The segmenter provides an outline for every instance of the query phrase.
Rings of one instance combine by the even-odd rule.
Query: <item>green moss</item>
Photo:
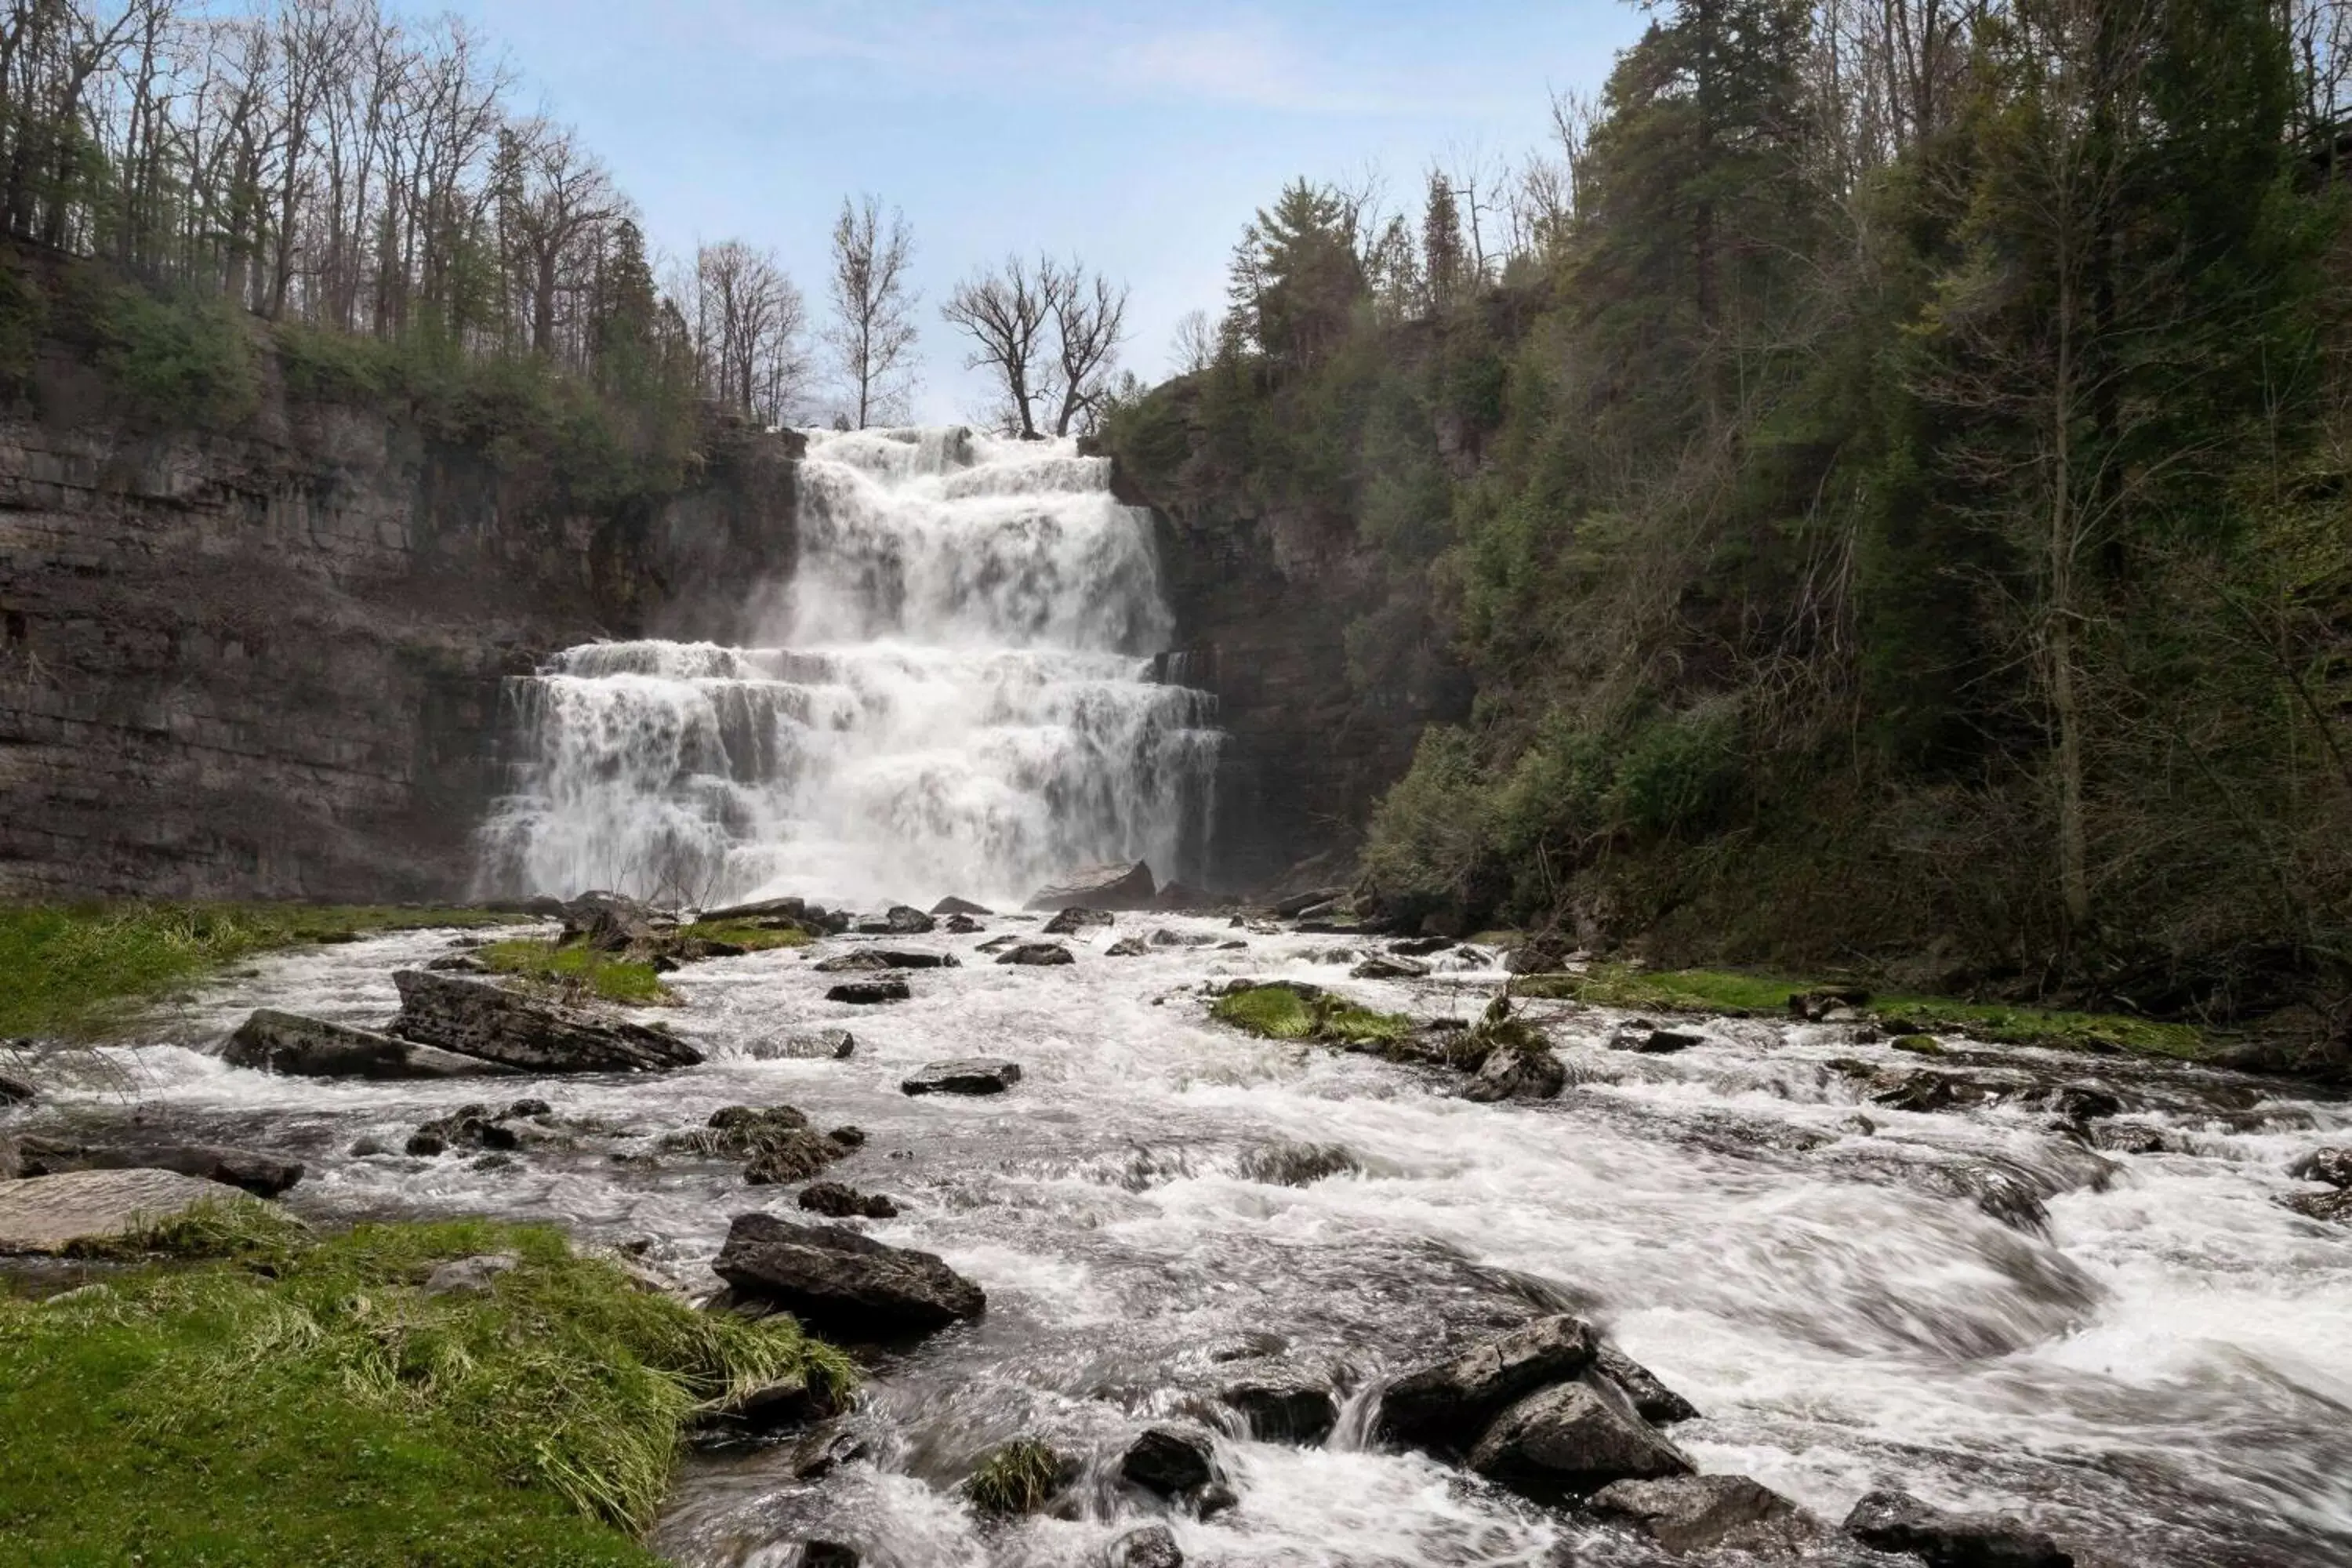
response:
[[[1036,1513],[1060,1489],[1073,1466],[1048,1446],[1032,1439],[1019,1439],[991,1452],[966,1483],[967,1495],[974,1508],[984,1513],[1011,1516]]]
[[[248,1261],[148,1269],[55,1305],[0,1300],[0,1402],[9,1412],[9,1442],[0,1445],[0,1529],[13,1563],[52,1564],[131,1562],[236,1564],[651,1564],[627,1533],[646,1524],[667,1485],[682,1426],[699,1408],[796,1375],[837,1400],[853,1374],[840,1354],[803,1337],[790,1321],[703,1313],[636,1289],[613,1266],[576,1256],[551,1228],[466,1222],[366,1226],[324,1240],[257,1237]],[[520,1259],[488,1292],[425,1296],[420,1286],[439,1261],[499,1251]]]
[[[415,908],[184,903],[0,904],[0,1037],[20,1035],[73,1038],[100,1037],[120,1027],[138,1005],[249,954],[374,931],[446,926],[480,926],[510,922],[513,917],[475,910]]]
[[[563,993],[625,1005],[646,1005],[674,1000],[674,994],[663,986],[652,963],[618,957],[583,945],[560,945],[550,940],[516,940],[488,944],[477,954],[495,972],[520,976],[530,983]]]
[[[773,928],[742,921],[701,921],[681,927],[677,934],[682,939],[724,942],[754,952],[804,947],[815,940],[810,932],[797,928]]]
[[[1402,1016],[1378,1013],[1326,993],[1308,997],[1284,986],[1258,986],[1221,997],[1212,1007],[1212,1017],[1263,1037],[1277,1039],[1310,1039],[1329,1043],[1357,1045],[1391,1042],[1410,1032],[1411,1021]]]
[[[1906,1053],[1934,1057],[1946,1055],[1943,1046],[1931,1037],[1921,1034],[1906,1034],[1896,1037],[1890,1042],[1890,1048]]]

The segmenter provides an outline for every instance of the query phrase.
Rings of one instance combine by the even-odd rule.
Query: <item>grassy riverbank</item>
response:
[[[228,1256],[110,1276],[97,1289],[47,1304],[0,1296],[0,1405],[8,1411],[9,1441],[0,1445],[0,1529],[11,1563],[229,1564],[638,1565],[656,1561],[634,1542],[667,1489],[682,1427],[701,1405],[796,1376],[829,1398],[846,1392],[853,1371],[839,1352],[802,1337],[789,1317],[750,1322],[641,1290],[612,1264],[574,1255],[558,1230],[478,1222],[376,1226],[315,1239],[244,1203],[169,1238],[181,1247]],[[438,1262],[497,1251],[518,1260],[484,1292],[427,1296],[422,1285]]]
[[[141,1004],[154,1001],[241,959],[267,952],[384,931],[434,926],[488,926],[511,922],[516,917],[476,910],[245,903],[124,903],[0,905],[0,1037],[18,1036],[82,1038],[102,1037]]]

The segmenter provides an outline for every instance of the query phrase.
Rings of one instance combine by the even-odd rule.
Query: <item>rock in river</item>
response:
[[[1714,1475],[1620,1481],[1603,1488],[1591,1499],[1591,1510],[1601,1517],[1621,1521],[1676,1554],[1734,1550],[1766,1557],[1789,1557],[1819,1540],[1822,1532],[1821,1522],[1785,1498],[1743,1475]]]
[[[1337,1401],[1328,1390],[1299,1377],[1277,1374],[1272,1377],[1244,1380],[1227,1384],[1219,1392],[1219,1399],[1247,1419],[1252,1436],[1261,1441],[1286,1442],[1309,1445],[1318,1443],[1335,1427],[1338,1413]]]
[[[998,956],[995,962],[1001,965],[1049,966],[1069,965],[1075,963],[1075,956],[1067,947],[1056,942],[1039,942],[1016,945]]]
[[[1700,1412],[1685,1398],[1663,1384],[1653,1373],[1610,1344],[1602,1344],[1596,1358],[1595,1367],[1627,1394],[1643,1418],[1655,1424],[1662,1425],[1699,1418]]]
[[[1846,1531],[1865,1544],[1880,1551],[1917,1555],[1932,1568],[2073,1568],[2074,1558],[2048,1536],[2010,1515],[1947,1513],[1898,1490],[1879,1490],[1862,1497],[1843,1522]]]
[[[1212,1445],[1205,1434],[1173,1427],[1157,1426],[1146,1430],[1127,1450],[1121,1461],[1121,1473],[1125,1479],[1162,1496],[1180,1496],[1206,1486],[1215,1476]]]
[[[1185,1560],[1172,1532],[1166,1525],[1154,1524],[1129,1532],[1113,1544],[1108,1561],[1112,1568],[1183,1568]]]
[[[1139,862],[1095,866],[1077,871],[1065,880],[1040,889],[1024,907],[1032,910],[1060,910],[1077,907],[1097,910],[1143,910],[1150,908],[1156,892],[1156,881],[1147,863]]]
[[[1496,1414],[1528,1394],[1577,1376],[1593,1363],[1601,1346],[1591,1325],[1570,1314],[1543,1318],[1450,1360],[1410,1373],[1391,1384],[1383,1394],[1377,1431],[1386,1440],[1440,1450],[1467,1448]]]
[[[1107,911],[1083,908],[1063,909],[1041,928],[1046,935],[1072,935],[1092,928],[1108,928],[1115,923],[1113,916]]]
[[[2300,1180],[2319,1182],[2339,1189],[2352,1189],[2352,1147],[2323,1147],[2299,1159],[2290,1167],[2290,1174]]]
[[[123,1239],[223,1198],[222,1189],[216,1183],[169,1171],[88,1169],[10,1182],[0,1187],[0,1253],[56,1254],[80,1246]]]
[[[1507,1046],[1493,1052],[1462,1094],[1465,1100],[1488,1103],[1510,1100],[1547,1100],[1558,1097],[1566,1084],[1566,1067],[1549,1048]]]
[[[1675,1445],[1644,1421],[1623,1394],[1605,1379],[1590,1374],[1530,1395],[1501,1413],[1469,1454],[1469,1467],[1483,1477],[1540,1501],[1589,1494],[1616,1481],[1691,1475],[1694,1466]]]
[[[212,1145],[147,1142],[91,1146],[26,1136],[18,1143],[20,1163],[26,1174],[37,1175],[79,1171],[165,1171],[240,1190],[263,1198],[275,1197],[297,1184],[306,1171],[302,1163],[248,1150]],[[215,1186],[214,1197],[224,1196]]]
[[[796,1201],[801,1209],[835,1218],[849,1217],[894,1218],[899,1211],[894,1201],[885,1195],[862,1194],[841,1183],[827,1181],[814,1183],[801,1192]]]
[[[758,1060],[845,1058],[856,1050],[856,1039],[850,1031],[837,1027],[793,1032],[781,1037],[756,1041],[750,1047],[748,1055]]]
[[[824,994],[827,1001],[859,1005],[871,1005],[907,1001],[911,997],[911,990],[904,979],[887,978],[877,980],[840,984],[830,988]]]
[[[942,1094],[982,1096],[1003,1093],[1021,1079],[1022,1070],[1014,1062],[986,1058],[968,1058],[930,1064],[901,1082],[902,1092],[910,1096]]]
[[[1380,954],[1376,954],[1360,961],[1350,972],[1351,977],[1359,979],[1404,979],[1426,977],[1431,972],[1431,964],[1417,959]]]
[[[605,1020],[576,1009],[538,1000],[479,981],[418,971],[399,971],[393,976],[404,1005],[390,1031],[410,1040],[535,1073],[657,1070],[698,1065],[704,1059],[698,1050],[664,1031],[625,1021]]]
[[[839,1226],[793,1224],[765,1214],[747,1214],[737,1217],[712,1268],[740,1296],[782,1307],[818,1330],[862,1339],[887,1338],[911,1331],[926,1331],[982,1314],[986,1305],[983,1291],[931,1254],[887,1246]]]
[[[959,897],[951,896],[943,899],[932,907],[930,914],[940,917],[969,917],[992,915],[993,911],[989,908]]]
[[[499,1074],[514,1070],[492,1061],[387,1035],[268,1009],[257,1010],[233,1034],[220,1054],[228,1066],[292,1076],[381,1079],[434,1079]]]

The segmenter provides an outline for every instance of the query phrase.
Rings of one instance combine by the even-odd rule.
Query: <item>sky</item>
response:
[[[641,210],[650,240],[673,256],[726,237],[773,247],[819,317],[830,225],[845,195],[870,193],[904,211],[915,236],[921,371],[915,413],[927,423],[968,418],[984,394],[938,308],[957,281],[1013,252],[1076,257],[1132,288],[1126,363],[1150,381],[1166,373],[1175,328],[1188,310],[1221,308],[1224,264],[1245,223],[1293,176],[1352,181],[1376,172],[1394,205],[1412,208],[1432,161],[1519,155],[1547,139],[1550,91],[1595,89],[1643,19],[1620,0],[1451,1],[1197,0],[1180,5],[1006,0],[955,5],[917,0],[458,0],[455,8],[505,47],[521,77],[520,102],[575,126]]]

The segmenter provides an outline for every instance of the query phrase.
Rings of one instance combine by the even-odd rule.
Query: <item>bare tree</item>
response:
[[[999,270],[982,273],[957,287],[940,314],[973,340],[964,368],[988,370],[1004,395],[1003,422],[1009,432],[1029,441],[1039,438],[1035,417],[1036,404],[1054,395],[1055,362],[1048,357],[1045,330],[1049,317],[1058,317],[1051,298],[1057,274],[1051,261],[1041,260],[1034,272],[1019,257],[1009,257]]]
[[[1055,426],[1055,435],[1066,437],[1094,423],[1108,394],[1118,351],[1124,340],[1128,289],[1087,270],[1076,259],[1066,269],[1046,262],[1041,268],[1048,307],[1054,319],[1057,344],[1060,405]]]
[[[1178,375],[1194,374],[1206,370],[1215,362],[1219,350],[1216,327],[1205,310],[1196,309],[1188,312],[1179,321],[1171,346],[1171,356]]]
[[[893,208],[886,224],[878,199],[869,195],[854,203],[845,198],[832,232],[833,268],[828,286],[835,318],[824,335],[852,400],[854,426],[866,428],[878,412],[897,412],[911,390],[910,353],[917,336],[912,316],[917,299],[906,277],[914,253],[912,237],[902,214]]]
[[[705,368],[706,390],[720,401],[756,414],[771,424],[785,424],[798,409],[810,366],[805,348],[806,313],[803,299],[772,252],[731,240],[699,247],[691,279],[692,326],[699,362]]]
[[[574,145],[571,131],[534,119],[509,131],[501,153],[501,219],[521,262],[519,281],[530,300],[530,348],[543,358],[555,356],[556,302],[567,253],[596,226],[618,215],[622,206],[604,169]]]

